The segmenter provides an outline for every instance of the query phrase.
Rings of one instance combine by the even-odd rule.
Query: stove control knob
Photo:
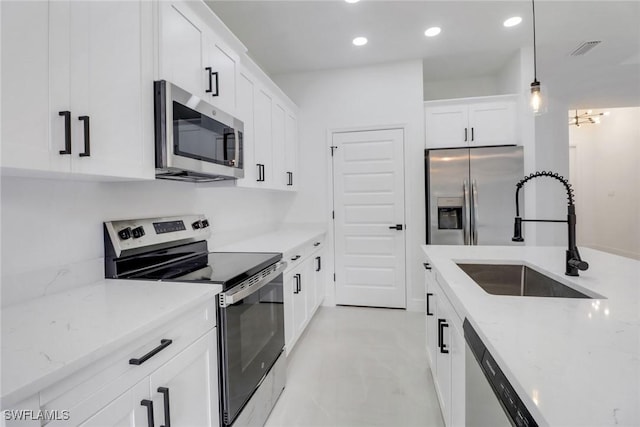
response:
[[[193,229],[197,230],[198,229],[204,228],[203,222],[199,220],[192,223],[192,225]]]
[[[138,226],[140,227],[137,227],[132,230],[132,234],[134,238],[139,238],[145,235],[145,232],[143,226]]]
[[[118,236],[119,236],[121,240],[126,240],[130,238],[131,238],[131,231],[132,231],[130,227],[128,227],[123,229],[118,232]]]
[[[210,227],[208,226],[210,225],[207,219],[203,219],[201,222],[202,226],[202,228]]]

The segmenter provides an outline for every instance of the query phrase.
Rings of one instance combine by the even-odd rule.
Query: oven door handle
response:
[[[257,291],[269,283],[279,275],[286,269],[287,265],[286,261],[281,261],[275,264],[275,269],[257,281],[252,282],[251,278],[238,285],[230,292],[224,292],[219,294],[219,305],[221,308],[225,308],[233,304],[238,302]]]

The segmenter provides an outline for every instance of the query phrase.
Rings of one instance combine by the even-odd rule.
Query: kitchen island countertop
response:
[[[565,248],[558,247],[494,246],[446,246],[422,245],[423,250],[436,273],[437,279],[461,320],[467,317],[534,417],[540,425],[561,426],[640,426],[640,261],[580,247],[582,256],[590,265],[589,270],[580,272],[580,277],[564,276]],[[590,295],[599,295],[605,298],[586,299],[501,296],[488,294],[477,285],[457,266],[455,262],[525,264],[567,285]]]

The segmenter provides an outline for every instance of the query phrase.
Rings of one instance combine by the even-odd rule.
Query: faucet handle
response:
[[[576,258],[568,260],[568,264],[572,267],[576,268],[579,270],[584,271],[588,269],[589,268],[589,264],[587,262],[580,259],[574,259]]]

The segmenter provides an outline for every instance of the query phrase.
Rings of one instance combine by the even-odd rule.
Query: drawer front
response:
[[[79,422],[92,414],[124,391],[132,386],[187,347],[202,335],[216,326],[216,313],[215,298],[212,299],[147,334],[142,338],[119,349],[53,385],[40,393],[40,404],[42,409],[69,409],[74,421]],[[130,364],[130,359],[139,359],[155,350],[159,350],[140,365]],[[165,339],[172,340],[171,344],[161,347],[161,342]],[[99,399],[93,395],[100,395]]]

